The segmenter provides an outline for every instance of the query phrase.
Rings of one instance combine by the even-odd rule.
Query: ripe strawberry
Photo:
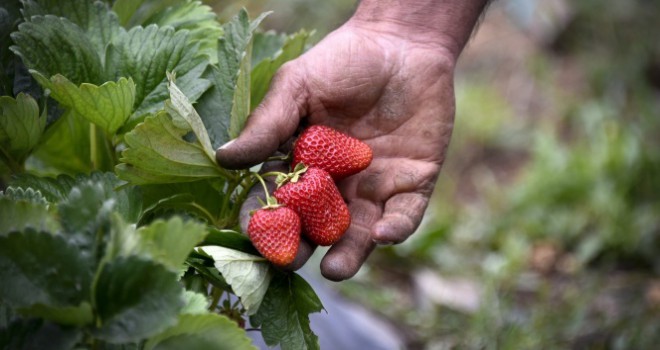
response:
[[[373,156],[371,148],[365,143],[357,139],[326,126],[318,125],[313,125],[304,130],[300,137],[296,140],[293,153],[293,165],[303,163],[309,167],[313,167],[320,168],[328,172],[335,180],[339,180],[359,172],[368,167],[372,160]]]
[[[248,236],[257,250],[267,259],[276,265],[283,266],[290,264],[296,256],[300,241],[301,227],[301,222],[299,216],[291,208],[281,206],[279,207],[265,207],[258,210],[253,214],[248,225]]]
[[[299,171],[294,173],[290,180],[275,191],[273,195],[277,200],[291,208],[300,215],[303,233],[308,239],[317,244],[323,246],[331,245],[338,241],[347,229],[350,223],[350,214],[347,207],[332,178],[326,171],[318,168],[309,168],[304,172],[304,167]]]

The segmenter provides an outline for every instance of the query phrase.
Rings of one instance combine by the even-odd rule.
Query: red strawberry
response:
[[[339,180],[362,171],[371,163],[373,156],[371,148],[365,143],[357,139],[342,133],[330,127],[319,125],[313,125],[304,130],[295,143],[293,154],[293,165],[303,163],[309,167],[313,167],[320,168],[328,172],[335,180]]]
[[[296,256],[300,241],[301,227],[301,222],[299,216],[292,209],[281,206],[279,207],[265,207],[258,210],[253,214],[248,225],[248,236],[257,250],[267,259],[276,265],[283,266],[290,264]]]
[[[284,203],[300,215],[303,234],[314,243],[324,246],[331,245],[338,241],[347,229],[350,223],[350,214],[347,207],[332,178],[326,171],[318,168],[309,168],[305,171],[298,166],[291,179],[275,191],[273,195],[280,203]]]

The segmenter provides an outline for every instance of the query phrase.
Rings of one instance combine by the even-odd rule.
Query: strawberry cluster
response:
[[[357,173],[368,167],[372,159],[372,151],[366,143],[326,126],[314,125],[306,129],[295,142],[292,161],[293,171],[288,174],[280,174],[277,179],[278,187],[273,194],[275,200],[269,199],[269,203],[254,213],[248,225],[248,235],[256,249],[273,264],[281,266],[290,264],[295,258],[302,235],[317,245],[328,246],[337,242],[350,226],[350,212],[334,182]]]

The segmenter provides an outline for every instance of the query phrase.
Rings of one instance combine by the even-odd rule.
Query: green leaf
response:
[[[155,221],[148,226],[141,227],[137,231],[125,230],[123,237],[117,237],[117,246],[112,249],[116,250],[112,255],[123,256],[139,256],[156,261],[167,267],[172,271],[178,272],[185,261],[189,254],[198,243],[202,241],[207,232],[205,225],[191,221],[184,221],[179,217],[174,217],[166,221],[160,220]]]
[[[310,286],[303,278],[296,274],[278,274],[273,279],[261,306],[256,314],[250,318],[251,324],[261,328],[263,338],[269,346],[279,345],[283,350],[292,349],[320,349],[318,339],[309,326],[309,314],[322,311],[323,307],[318,297]]]
[[[241,302],[249,315],[256,314],[267,290],[273,274],[269,262],[259,256],[248,254],[235,250],[218,246],[205,246],[197,249],[201,252],[210,256],[215,262],[215,266],[225,279],[231,286],[235,294],[240,298]]]
[[[99,57],[103,57],[106,45],[123,30],[119,25],[117,15],[111,11],[106,3],[102,1],[80,0],[61,0],[57,1],[47,0],[25,0],[23,8],[23,14],[29,22],[33,16],[54,15],[58,17],[65,17],[79,27],[85,32],[86,36],[92,43]]]
[[[179,183],[162,185],[148,185],[142,186],[145,209],[140,222],[147,222],[155,216],[162,215],[169,215],[174,213],[187,214],[205,221],[210,224],[215,224],[222,207],[223,197],[228,196],[224,192],[225,180],[218,178],[217,180],[211,181],[207,180],[183,183]]]
[[[185,301],[185,307],[181,310],[181,314],[193,314],[195,315],[200,314],[204,314],[208,313],[209,301],[206,295],[186,290],[184,295]]]
[[[12,179],[9,185],[14,188],[31,189],[40,193],[48,202],[57,203],[65,199],[73,186],[75,186],[76,181],[73,177],[66,175],[60,175],[56,178],[50,177],[41,177],[28,173],[24,173],[18,175]]]
[[[109,225],[110,221],[110,215],[113,211],[115,203],[113,199],[105,196],[103,185],[90,181],[73,187],[66,199],[58,205],[58,212],[61,218],[64,231],[72,235],[76,236],[76,240],[80,245],[80,249],[87,251],[91,251],[95,245],[96,233]]]
[[[65,327],[41,320],[32,319],[28,320],[22,319],[16,319],[5,329],[0,329],[0,348],[5,349],[38,349],[61,350],[69,350],[74,348],[77,343],[81,340],[82,336],[81,330],[76,328]]]
[[[187,1],[179,1],[159,11],[152,13],[150,17],[145,19],[142,25],[155,24],[162,26],[168,25],[173,27],[177,30],[185,29],[189,31],[191,40],[200,44],[198,51],[202,54],[207,55],[212,63],[217,62],[217,47],[218,39],[223,35],[223,30],[212,8],[197,1],[185,0]]]
[[[210,245],[221,246],[253,255],[260,255],[258,251],[256,250],[247,236],[236,231],[224,229],[218,229],[214,227],[209,227],[209,233],[206,237],[201,245]]]
[[[13,44],[10,35],[16,28],[22,17],[20,12],[21,4],[19,0],[5,0],[0,8],[0,96],[9,95],[14,95],[14,62],[15,58],[13,53],[8,48]]]
[[[177,273],[169,270],[161,264],[133,256],[116,258],[104,264],[98,274],[93,289],[93,296],[94,306],[100,319],[101,327],[93,334],[101,339],[111,343],[134,342],[158,333],[176,324],[177,316],[184,305],[183,292],[182,288],[177,281]]]
[[[77,306],[49,306],[42,304],[36,304],[29,307],[18,309],[21,314],[33,317],[40,318],[54,322],[61,325],[74,326],[83,326],[91,324],[93,321],[93,315],[91,305],[86,301]]]
[[[164,332],[148,340],[145,345],[145,349],[149,350],[208,349],[230,350],[257,349],[251,343],[244,330],[238,327],[235,322],[224,316],[211,313],[193,315],[187,314],[180,316],[178,324]]]
[[[16,171],[21,169],[26,158],[38,143],[44,130],[46,122],[45,113],[40,114],[38,104],[33,98],[26,94],[20,93],[15,99],[8,96],[0,96],[0,160]]]
[[[56,74],[49,79],[33,69],[31,72],[37,81],[45,88],[51,90],[51,97],[58,101],[62,106],[72,109],[78,114],[90,122],[100,126],[107,134],[112,135],[123,125],[131,114],[136,94],[136,87],[132,79],[121,78],[116,82],[107,82],[99,86],[86,83],[77,86],[60,74]]]
[[[36,200],[36,198],[18,198],[4,194],[0,194],[0,237],[5,235],[13,231],[21,231],[27,228],[49,231],[53,232],[59,229],[59,225],[53,213],[49,212],[47,204]]]
[[[16,46],[12,46],[12,50],[21,57],[27,67],[37,71],[45,76],[52,76],[59,74],[65,76],[75,84],[87,83],[100,84],[106,81],[103,76],[103,71],[100,57],[97,52],[95,44],[80,27],[65,18],[49,15],[45,16],[33,16],[29,22],[20,23],[18,31],[11,34]]]
[[[271,56],[264,59],[257,64],[253,69],[251,73],[251,104],[250,109],[253,110],[262,100],[268,90],[272,79],[277,70],[285,63],[299,56],[304,52],[306,43],[312,33],[302,30],[288,37],[281,48],[281,49]],[[272,42],[267,42],[263,45],[272,45]],[[272,47],[268,47],[268,50],[272,50]]]
[[[75,180],[75,184],[71,189],[65,200],[60,203],[58,207],[65,229],[69,232],[97,232],[102,222],[108,222],[110,210],[120,214],[125,221],[136,223],[141,210],[141,194],[139,188],[132,186],[124,186],[117,188],[125,184],[112,173],[102,173],[96,172],[88,176],[80,175]]]
[[[191,267],[202,276],[203,276],[204,280],[208,282],[215,287],[227,291],[231,291],[231,288],[217,269],[213,266],[213,262],[207,255],[198,253],[194,250],[186,261],[186,264]]]
[[[136,24],[128,25],[129,20],[135,15],[137,11],[146,0],[116,0],[113,4],[112,9],[116,14],[121,25],[128,28],[135,26]]]
[[[119,14],[120,20],[123,26],[130,28],[137,26],[145,26],[147,20],[156,14],[166,10],[169,7],[174,6],[181,2],[181,0],[117,0],[113,5],[113,10]]]
[[[165,109],[175,122],[183,122],[185,125],[190,127],[196,139],[201,145],[207,156],[211,159],[215,159],[215,150],[211,145],[207,131],[201,119],[189,100],[175,84],[172,77],[169,83],[170,99],[165,104]]]
[[[0,197],[6,197],[14,201],[26,201],[34,204],[41,205],[45,207],[49,204],[45,197],[41,193],[40,191],[29,188],[26,189],[13,187],[9,186],[4,192],[0,190]]]
[[[183,137],[191,132],[191,128],[179,124],[167,113],[162,112],[155,116],[149,117],[132,131],[124,136],[128,148],[122,152],[120,161],[124,163],[117,166],[116,171],[119,177],[130,182],[137,184],[168,183],[194,181],[201,179],[218,177],[223,174],[219,167],[208,156],[198,141],[189,142]]]
[[[85,173],[89,173],[93,168],[90,151],[90,123],[73,111],[69,110],[54,124],[48,128],[43,137],[43,142],[37,147],[33,153],[34,158],[43,163],[46,168],[53,168],[55,173],[66,173],[70,174]]]
[[[129,222],[136,223],[142,208],[141,189],[135,186],[129,186],[124,182],[120,180],[112,173],[93,172],[89,175],[77,175],[75,178],[67,175],[61,175],[55,178],[49,177],[41,177],[30,174],[22,174],[14,178],[10,183],[12,187],[17,188],[32,189],[41,193],[49,202],[56,203],[66,202],[71,203],[69,196],[70,192],[74,187],[87,184],[91,182],[103,188],[98,193],[99,201],[112,199],[114,203],[114,210],[118,212],[123,218]],[[75,207],[76,203],[68,205]]]
[[[266,32],[258,32],[254,34],[251,66],[254,67],[264,60],[273,58],[281,49],[288,37],[286,33],[277,33],[271,30]]]
[[[218,64],[211,66],[206,77],[212,81],[212,87],[201,97],[197,106],[199,112],[209,133],[213,147],[216,148],[233,138],[237,137],[244,125],[250,110],[250,87],[251,55],[253,32],[268,13],[263,14],[254,20],[249,21],[247,12],[243,9],[231,21],[224,25],[224,37],[219,41],[218,58]]]
[[[111,225],[115,217],[136,221],[140,206],[139,193],[134,187],[124,187],[116,192],[114,184],[118,182],[112,173],[106,174],[96,173],[89,177],[80,177],[77,184],[72,187],[67,198],[57,205],[63,228],[63,233],[71,242],[75,244],[81,253],[91,257],[94,263],[100,262],[105,254],[105,241],[115,227]]]
[[[116,171],[120,177],[130,182],[142,184],[184,182],[231,175],[215,163],[215,156],[202,122],[190,103],[176,86],[172,82],[170,86],[171,98],[166,104],[167,113],[161,112],[154,116],[148,117],[134,129],[125,135],[125,142],[128,148],[122,152],[121,161],[125,163],[117,166]],[[195,136],[192,141],[190,135]]]
[[[88,256],[80,253],[76,246],[68,242],[65,237],[31,229],[27,229],[22,232],[16,232],[0,237],[0,278],[3,282],[0,286],[0,298],[18,310],[33,315],[74,324],[85,324],[92,320],[90,308],[81,303],[89,299],[93,269],[93,265]],[[74,313],[67,315],[65,311],[73,311]]]
[[[145,28],[136,27],[116,37],[108,47],[106,54],[106,75],[112,79],[116,79],[120,77],[131,77],[136,85],[134,112],[131,118],[131,125],[135,124],[148,114],[152,114],[163,108],[163,102],[168,98],[168,83],[167,72],[175,72],[179,78],[178,83],[189,99],[194,102],[210,86],[210,82],[200,77],[208,64],[207,59],[198,52],[199,44],[194,42],[186,30],[175,31],[171,26],[159,27],[155,25],[151,25]]]

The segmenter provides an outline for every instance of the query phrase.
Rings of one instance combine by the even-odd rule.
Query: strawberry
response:
[[[300,241],[301,227],[301,222],[299,216],[292,209],[283,206],[273,207],[268,206],[257,210],[252,216],[248,225],[248,236],[257,250],[267,259],[274,264],[280,266],[284,266],[290,264],[296,256]]]
[[[309,167],[313,167],[320,168],[328,172],[334,180],[339,180],[359,172],[368,167],[372,160],[373,156],[371,148],[365,143],[357,139],[326,126],[318,125],[313,125],[304,130],[295,143],[293,153],[293,166],[303,163]]]
[[[298,165],[292,174],[283,179],[279,179],[280,184],[285,183],[272,194],[278,201],[285,204],[299,214],[302,222],[302,232],[310,241],[322,246],[331,245],[338,241],[347,229],[350,223],[350,214],[344,201],[331,176],[324,170],[317,168],[308,168]]]

